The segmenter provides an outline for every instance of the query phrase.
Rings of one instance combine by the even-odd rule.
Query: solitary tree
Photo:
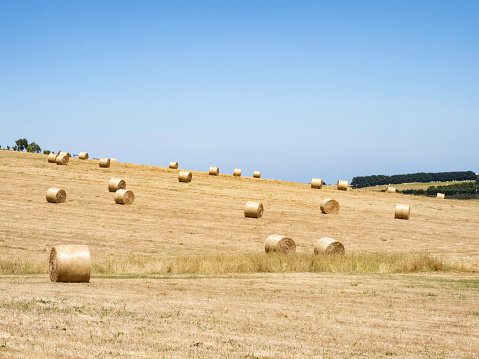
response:
[[[22,139],[18,139],[20,140],[15,141],[16,145],[16,149],[19,151],[23,151],[27,149],[28,145],[28,140],[24,138]]]

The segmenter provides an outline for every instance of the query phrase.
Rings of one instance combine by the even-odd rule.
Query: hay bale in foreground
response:
[[[345,250],[343,244],[340,242],[332,238],[326,237],[324,237],[319,239],[315,242],[314,249],[314,254],[343,254]]]
[[[337,189],[340,190],[347,191],[348,187],[348,181],[342,180],[338,180],[337,185]]]
[[[109,180],[108,187],[109,192],[115,192],[120,189],[126,189],[126,183],[123,179],[113,178]]]
[[[395,189],[397,188],[391,187],[388,186],[385,190],[386,193],[396,193],[397,190]]]
[[[323,179],[313,178],[311,182],[311,188],[318,189],[322,189],[323,183]]]
[[[235,168],[233,172],[233,176],[241,176],[242,172],[242,170],[240,169]]]
[[[335,200],[333,199],[327,198],[320,202],[320,208],[323,214],[337,214],[339,211],[340,207],[339,203]]]
[[[191,182],[192,178],[192,172],[190,171],[180,171],[178,178],[179,182],[182,182],[187,183]]]
[[[91,262],[89,250],[86,245],[60,245],[52,247],[49,259],[49,272],[51,281],[56,282],[89,282],[90,280]]]
[[[295,253],[296,249],[295,242],[290,238],[285,236],[279,235],[274,234],[269,236],[266,240],[265,245],[265,253],[274,252],[288,254]]]
[[[259,171],[254,171],[253,176],[253,178],[260,178],[261,176],[261,172]]]
[[[396,204],[395,211],[395,219],[403,219],[408,220],[410,216],[410,206],[405,204]]]
[[[254,218],[259,218],[263,216],[264,207],[263,207],[262,203],[250,201],[247,201],[244,209],[244,213],[245,217]]]
[[[69,161],[69,156],[65,155],[60,155],[60,154],[56,156],[55,163],[58,165],[67,165]]]
[[[209,170],[209,175],[216,176],[220,175],[219,174],[219,168],[217,167],[210,167]]]
[[[89,159],[89,154],[85,152],[80,152],[79,155],[79,159],[81,160],[85,160]]]
[[[64,203],[66,200],[66,194],[65,190],[58,188],[53,187],[49,189],[48,188],[46,195],[46,200],[51,203]]]
[[[55,153],[50,153],[48,156],[47,161],[48,159],[48,163],[56,163],[56,157],[59,155]]]
[[[108,158],[100,158],[99,163],[99,167],[102,168],[109,168],[110,166],[110,159]]]
[[[437,193],[437,194],[436,198],[439,199],[445,199],[445,194],[441,193]]]
[[[132,204],[134,201],[134,193],[130,190],[124,189],[120,189],[115,192],[115,202],[118,204]]]
[[[169,168],[172,169],[178,169],[178,162],[170,162],[169,164]]]

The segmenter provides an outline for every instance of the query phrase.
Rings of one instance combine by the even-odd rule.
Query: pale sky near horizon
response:
[[[478,173],[479,86],[479,1],[100,1],[0,1],[0,146],[13,145],[18,138],[27,138],[47,150],[86,151],[93,157],[116,157],[119,161],[165,166],[171,161],[178,161],[181,168],[205,171],[211,166],[218,166],[221,173],[232,173],[234,168],[243,168],[243,175],[252,176],[253,170],[262,170],[262,177],[307,183],[316,176],[330,183],[362,175],[473,170]]]

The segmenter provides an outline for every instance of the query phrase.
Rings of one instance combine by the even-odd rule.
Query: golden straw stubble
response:
[[[244,213],[245,217],[254,218],[259,218],[263,216],[263,214],[264,208],[262,203],[252,201],[248,201],[245,206],[244,211]]]
[[[126,189],[126,183],[123,179],[113,178],[109,180],[108,187],[109,192],[115,192],[120,189]]]
[[[395,219],[403,219],[408,220],[410,216],[410,206],[406,204],[396,204],[395,211]]]
[[[59,154],[59,156],[58,154],[55,160],[55,163],[58,165],[67,165],[69,161],[69,156],[65,155],[63,155]]]
[[[337,214],[339,211],[340,207],[339,203],[335,200],[334,199],[326,198],[327,199],[322,200],[320,204],[320,208],[323,214]]]
[[[265,253],[275,252],[279,253],[290,254],[295,253],[296,247],[294,240],[288,237],[280,235],[274,234],[268,237],[265,242]]]
[[[323,179],[313,178],[311,182],[311,188],[317,189],[321,189],[323,185]]]
[[[48,156],[47,161],[48,159],[48,163],[55,163],[56,161],[56,157],[59,156],[55,153],[50,153]]]
[[[220,175],[219,174],[219,168],[217,167],[210,167],[209,170],[209,175],[216,176]]]
[[[326,237],[324,237],[317,240],[314,245],[314,254],[343,254],[345,250],[343,244],[340,242],[332,238]]]
[[[85,152],[80,152],[79,155],[79,159],[82,160],[87,160],[89,158],[89,154]]]
[[[178,181],[180,182],[187,183],[191,182],[192,178],[192,172],[190,171],[180,171],[179,175],[178,176]]]
[[[235,168],[233,174],[235,176],[241,176],[242,172],[242,170],[240,169]]]
[[[259,171],[254,171],[253,176],[253,178],[260,178],[261,176],[261,172]]]
[[[53,187],[49,189],[48,188],[46,195],[46,200],[51,203],[64,203],[66,200],[66,193],[64,189],[58,188]]]
[[[110,166],[110,159],[108,158],[101,158],[99,161],[99,167],[102,168],[109,168]]]
[[[170,162],[169,164],[169,168],[172,169],[178,169],[178,162]]]
[[[50,279],[54,282],[89,282],[90,278],[91,262],[89,250],[86,245],[60,245],[52,247],[49,259],[49,267]]]
[[[134,193],[130,190],[124,189],[120,189],[115,192],[115,202],[118,204],[132,204],[134,201]]]
[[[338,180],[337,185],[337,189],[340,190],[347,191],[348,187],[348,181],[342,180]]]

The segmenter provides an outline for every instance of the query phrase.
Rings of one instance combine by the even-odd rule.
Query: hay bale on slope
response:
[[[335,200],[334,199],[326,198],[327,199],[322,200],[320,204],[320,208],[323,214],[337,214],[339,211],[340,207],[339,203]]]
[[[169,168],[172,169],[178,169],[178,162],[170,162],[169,164]]]
[[[58,156],[57,154],[52,152],[52,153],[49,154],[47,158],[48,163],[56,163],[56,157]]]
[[[403,219],[408,220],[410,216],[410,206],[405,204],[396,204],[395,211],[395,219]]]
[[[58,282],[89,282],[90,278],[91,262],[89,250],[86,245],[60,245],[52,247],[49,259],[49,272],[51,281]]]
[[[115,192],[120,189],[125,189],[126,187],[126,183],[123,179],[113,178],[109,180],[108,187],[109,192]]]
[[[294,240],[288,237],[274,234],[269,236],[266,240],[265,245],[265,253],[273,252],[289,254],[295,253],[296,247]]]
[[[69,159],[71,156],[69,152],[61,151],[60,151],[58,155],[63,155],[68,157]]]
[[[437,193],[437,194],[436,198],[439,199],[445,199],[445,194],[441,193]]]
[[[79,159],[81,160],[85,160],[89,159],[89,154],[85,152],[80,152],[79,155]]]
[[[110,166],[110,159],[108,158],[100,158],[99,163],[99,167],[102,168],[109,168]]]
[[[66,193],[64,189],[52,187],[47,190],[46,197],[47,202],[54,203],[64,203],[66,200]]]
[[[261,172],[259,171],[254,171],[253,176],[253,178],[260,178],[261,176]]]
[[[58,154],[55,160],[55,163],[58,165],[67,165],[69,161],[69,156],[65,155],[63,155],[59,154],[59,156]]]
[[[337,189],[340,190],[347,191],[348,187],[348,181],[342,180],[338,180],[337,185]]]
[[[397,189],[396,191],[396,188],[388,186],[385,190],[386,193],[396,193]]]
[[[115,202],[118,204],[132,204],[134,201],[134,193],[130,190],[124,189],[120,189],[115,192]]]
[[[313,178],[311,182],[311,188],[318,189],[322,189],[323,183],[323,179]]]
[[[245,217],[254,218],[259,218],[263,216],[264,207],[263,207],[262,203],[250,201],[247,201],[244,209],[244,213]]]
[[[345,252],[344,247],[342,243],[334,239],[328,237],[324,237],[319,239],[315,242],[314,249],[314,254],[341,254]]]
[[[180,171],[178,178],[179,182],[182,182],[187,183],[191,182],[192,178],[192,172],[190,171]]]
[[[235,168],[233,172],[233,176],[241,176],[242,172],[242,170],[240,169]]]
[[[217,167],[210,167],[209,170],[209,175],[216,176],[220,175],[219,174],[219,168]]]

